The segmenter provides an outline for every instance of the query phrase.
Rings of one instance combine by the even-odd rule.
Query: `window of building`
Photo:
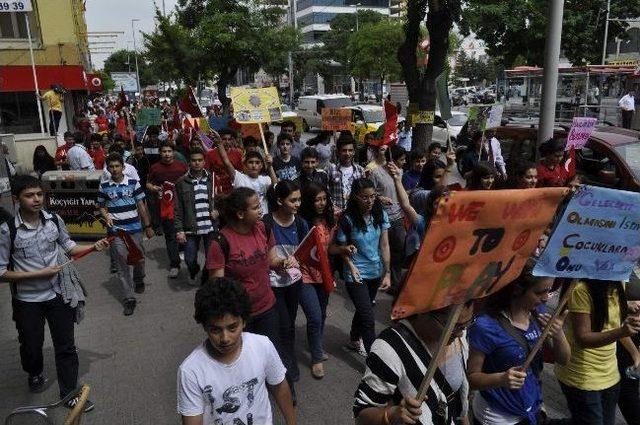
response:
[[[313,24],[320,24],[329,23],[336,15],[336,13],[312,13],[297,19],[298,25],[303,26]]]
[[[323,31],[312,31],[303,34],[303,42],[308,43],[319,42],[322,40],[322,36],[326,33]]]
[[[38,31],[36,31],[37,25],[37,21],[33,12],[14,12],[10,13],[0,13],[0,39],[6,40],[7,39],[28,39],[25,17],[28,13],[31,32],[34,39],[38,39]]]
[[[298,0],[296,7],[298,11],[306,9],[312,6],[354,6],[358,4],[362,7],[376,7],[385,8],[385,9],[389,7],[389,0]]]
[[[4,92],[0,94],[0,133],[12,133],[16,134],[39,133],[40,129],[39,119],[36,99],[34,92]]]
[[[620,43],[620,53],[640,53],[640,28],[632,28],[627,31],[628,39],[622,39]]]

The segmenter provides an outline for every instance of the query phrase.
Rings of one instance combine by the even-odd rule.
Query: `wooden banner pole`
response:
[[[261,138],[265,155],[267,155],[269,154],[269,150],[268,150],[265,137],[264,132],[262,125],[262,123],[258,123],[259,127],[260,133]]]
[[[568,289],[560,300],[557,307],[543,331],[541,335],[527,357],[523,365],[523,369],[526,371],[530,366],[534,359],[537,353],[542,347],[551,330],[551,326],[554,320],[557,319],[564,309],[569,300],[577,282],[573,281]]]
[[[439,341],[438,348],[433,354],[425,375],[418,390],[416,397],[417,400],[424,400],[427,391],[448,345],[448,342],[454,329],[460,315],[464,307],[464,303],[454,306],[450,312],[445,326]]]

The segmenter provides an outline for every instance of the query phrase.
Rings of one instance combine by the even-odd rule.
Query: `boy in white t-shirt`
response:
[[[228,157],[225,147],[218,137],[216,140],[221,158],[229,175],[234,176],[233,181],[233,187],[247,187],[253,189],[258,195],[261,204],[262,214],[268,213],[268,205],[266,197],[266,193],[270,186],[278,181],[277,177],[272,166],[272,157],[267,154],[264,161],[260,153],[256,151],[247,151],[243,159],[244,169],[244,173],[236,170]],[[265,176],[261,174],[265,163],[270,176]]]
[[[243,287],[230,279],[218,278],[205,284],[196,292],[194,319],[204,327],[207,337],[180,365],[177,377],[177,408],[182,417],[182,425],[205,425],[272,424],[272,413],[269,398],[270,392],[282,413],[287,425],[295,425],[296,419],[290,390],[285,378],[286,371],[273,344],[264,336],[242,332],[250,316],[250,300]]]

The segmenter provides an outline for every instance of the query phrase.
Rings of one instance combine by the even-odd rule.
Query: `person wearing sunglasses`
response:
[[[449,425],[457,424],[468,425],[468,403],[469,387],[464,369],[468,358],[468,345],[465,336],[466,328],[473,321],[474,307],[473,302],[469,302],[464,305],[447,345],[443,359],[436,371],[428,389],[426,398],[420,401],[415,398],[431,359],[437,349],[448,318],[452,310],[452,306],[425,313],[416,314],[396,322],[390,327],[382,331],[371,347],[367,361],[367,368],[356,392],[353,410],[357,425],[384,424],[410,424],[419,423],[426,424]]]
[[[532,276],[533,263],[529,263],[515,281],[486,299],[486,310],[469,329],[470,352],[467,372],[471,389],[480,391],[473,399],[472,408],[476,424],[489,425],[532,425],[544,423],[543,403],[540,376],[543,365],[542,351],[538,352],[530,367],[524,370],[523,365],[531,350],[535,346],[551,316],[546,311],[546,304],[553,287],[554,278]],[[566,364],[571,356],[571,349],[562,328],[568,310],[556,317],[551,325],[548,342],[557,363]]]

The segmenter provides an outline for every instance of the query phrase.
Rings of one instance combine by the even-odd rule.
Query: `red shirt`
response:
[[[65,143],[67,144],[57,147],[54,157],[55,161],[62,161],[62,160],[66,161],[67,153],[67,152],[73,145],[73,143]],[[69,169],[68,165],[64,165],[62,168],[67,170]]]
[[[96,118],[95,122],[98,127],[98,133],[107,132],[108,130],[109,121],[105,115],[101,115]]]
[[[186,174],[188,169],[186,165],[183,163],[174,159],[170,164],[166,164],[161,161],[156,162],[150,167],[147,182],[157,186],[161,186],[166,181],[174,183],[181,177]]]
[[[569,178],[568,173],[562,164],[557,165],[554,169],[549,169],[546,165],[542,164],[538,164],[536,168],[538,173],[537,180],[537,187],[562,187],[566,185]]]
[[[269,271],[270,267],[268,255],[270,249],[275,246],[275,239],[272,231],[268,239],[263,222],[258,222],[249,234],[243,235],[238,233],[227,227],[220,230],[228,243],[229,248],[228,259],[225,261],[225,256],[217,241],[212,242],[207,255],[206,266],[208,270],[224,269],[225,276],[242,284],[249,296],[251,304],[251,315],[254,316],[263,313],[273,307],[275,303],[275,297],[270,285]]]
[[[103,148],[100,148],[96,150],[89,150],[88,152],[92,159],[94,163],[96,170],[101,170],[104,168],[105,158],[105,152]]]
[[[215,194],[228,194],[233,188],[233,176],[229,176],[218,151],[217,147],[208,151],[205,158],[205,168],[216,176],[214,184],[214,190]],[[226,150],[230,161],[236,170],[242,171],[242,154],[240,150],[233,148]]]

